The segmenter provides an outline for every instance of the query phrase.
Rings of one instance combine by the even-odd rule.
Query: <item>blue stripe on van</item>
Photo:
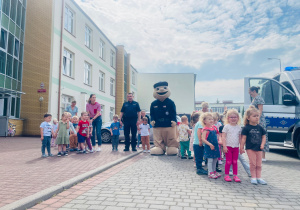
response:
[[[282,117],[284,118],[276,117],[266,117],[266,121],[267,127],[278,127],[276,128],[280,127],[284,128],[289,127],[293,125],[298,121],[300,120],[296,118],[286,118]]]

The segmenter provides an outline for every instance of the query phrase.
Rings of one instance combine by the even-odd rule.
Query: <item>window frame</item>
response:
[[[136,83],[136,82],[135,79],[136,81],[135,76],[135,71],[132,71],[132,84],[135,85]]]
[[[64,29],[70,33],[70,34],[75,35],[75,13],[69,6],[65,5],[65,9],[64,16],[65,16],[64,23]],[[71,24],[69,27],[69,22],[71,19]]]
[[[62,98],[60,107],[61,109],[61,113],[63,113],[66,109],[67,106],[71,105],[72,100],[73,102],[74,97],[69,95],[62,94],[61,98],[61,100]],[[67,101],[66,101],[63,99],[67,99]]]
[[[99,71],[99,90],[103,92],[105,92],[105,73],[101,71]],[[101,90],[101,78],[103,81],[102,80],[103,85],[103,87]],[[102,78],[101,76],[102,74]]]
[[[99,45],[99,57],[103,60],[105,60],[105,42],[101,39],[100,38]]]
[[[110,66],[113,68],[115,68],[115,52],[112,50],[110,50]]]
[[[69,51],[68,49],[64,48],[63,57],[63,70],[62,68],[63,75],[68,76],[66,77],[74,78],[74,67],[73,69],[74,63],[74,57],[75,57],[73,52]],[[69,73],[71,74],[68,74],[67,70],[65,73],[65,65],[68,63],[65,63],[64,62],[64,58],[66,57],[66,62],[69,60],[70,62],[70,68]],[[67,57],[65,55],[66,52],[66,55],[71,55],[71,58]]]
[[[93,32],[91,28],[87,25],[85,25],[85,46],[91,50],[92,50],[92,41],[93,37],[92,39],[93,35],[92,37],[93,33],[91,32]],[[90,39],[87,39],[88,38]]]
[[[110,94],[111,96],[115,96],[115,79],[111,77],[110,78]]]
[[[113,117],[115,112],[115,108],[114,107],[110,107],[110,114],[109,112],[110,121],[113,121]]]
[[[90,86],[92,86],[92,82],[91,78],[92,74],[91,76],[92,72],[92,65],[89,63],[85,61],[84,64],[84,84]],[[88,75],[89,77],[87,78],[86,72],[87,74],[88,71],[89,75]],[[88,83],[86,83],[86,81],[88,78]],[[86,67],[90,67],[91,68],[86,68]]]

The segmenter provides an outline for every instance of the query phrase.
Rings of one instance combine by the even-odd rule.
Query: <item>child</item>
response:
[[[93,129],[92,121],[90,120],[88,120],[90,125],[89,126],[89,137],[86,138],[85,151],[86,152],[88,152],[93,153],[94,151],[93,146],[92,148],[91,140]]]
[[[89,117],[87,112],[82,112],[81,115],[81,119],[78,124],[76,131],[77,131],[78,143],[78,149],[79,149],[78,153],[86,153],[84,146],[85,141],[89,136],[89,124],[90,126],[89,120],[88,122]]]
[[[67,156],[68,154],[66,151],[66,147],[69,143],[69,139],[68,130],[70,127],[69,118],[68,120],[68,115],[65,111],[62,115],[62,118],[60,122],[59,120],[58,128],[55,134],[55,136],[57,136],[56,140],[56,144],[58,144],[58,152],[57,156],[59,157],[62,155],[63,155]]]
[[[69,138],[70,144],[70,152],[79,150],[77,148],[78,141],[77,134],[73,133],[69,135],[71,136]],[[76,129],[78,125],[79,120],[78,116],[75,116],[71,118],[74,129]]]
[[[52,130],[53,128],[53,133],[55,133],[58,127],[58,122],[56,118],[54,118],[53,121]],[[57,146],[55,142],[56,142],[56,138],[53,134],[52,136],[51,143],[51,147],[53,147]]]
[[[207,158],[208,162],[207,164],[209,173],[208,177],[211,178],[215,179],[221,177],[221,175],[217,172],[216,171],[216,165],[217,161],[220,156],[219,148],[218,143],[218,131],[214,125],[214,120],[212,114],[208,112],[207,112],[201,115],[201,117],[200,121],[201,121],[203,127],[204,127],[202,131],[202,140],[205,144],[205,157]]]
[[[72,121],[71,123],[72,119],[72,116],[70,112],[65,112],[66,116],[67,115],[69,122],[69,129],[67,130],[68,138],[70,138],[70,135],[73,134],[77,135],[77,133],[74,127]],[[67,148],[66,152],[68,152],[70,146],[68,143],[67,145],[66,149]]]
[[[50,145],[51,137],[51,133],[54,137],[54,134],[51,123],[50,124],[52,116],[51,114],[45,114],[44,117],[44,121],[40,126],[40,130],[42,145],[41,149],[42,153],[42,157],[53,156],[51,153]],[[48,155],[45,154],[45,150],[46,146],[47,148]]]
[[[197,136],[197,131],[195,131],[195,127],[197,123],[199,120],[200,116],[200,112],[196,111],[192,111],[194,112],[191,115],[191,120],[190,124],[192,128],[190,140],[190,151],[194,151],[194,162],[195,160],[194,167],[198,169],[196,164],[196,153],[194,149],[195,135],[196,134]],[[197,143],[195,144],[199,146],[199,140],[197,138]],[[201,167],[199,169],[203,168],[202,167],[202,164]],[[197,153],[198,156],[200,154],[198,153]],[[203,160],[203,155],[202,158]]]
[[[223,148],[223,150],[226,156],[225,173],[225,175],[224,180],[228,182],[232,181],[229,175],[230,166],[232,165],[233,167],[233,180],[236,182],[241,182],[237,175],[238,173],[238,164],[237,164],[239,153],[239,147],[241,139],[241,127],[239,126],[240,122],[240,119],[238,111],[234,109],[230,109],[227,113],[225,120],[225,125],[222,132]]]
[[[214,125],[217,129],[219,131],[220,126],[221,126],[223,125],[219,122],[220,120],[220,114],[216,112],[214,112],[213,115],[214,121]],[[221,139],[220,135],[218,135],[219,142],[219,146],[220,156],[218,159],[217,168],[218,166],[218,165],[222,165],[223,164],[222,160],[221,156],[222,158],[222,152],[221,148],[222,144],[222,137]]]
[[[248,157],[250,162],[251,180],[251,184],[257,185],[258,183],[264,185],[268,183],[261,178],[262,162],[262,151],[266,142],[266,132],[263,127],[259,125],[259,118],[260,114],[259,110],[253,106],[249,106],[251,107],[245,112],[244,121],[244,127],[242,131],[242,139],[240,147],[240,153],[242,154],[245,152],[244,147],[246,142],[246,149]]]
[[[118,117],[118,115],[114,115],[113,117],[113,121],[115,121],[111,124],[110,129],[111,134],[112,138],[112,151],[118,151],[119,138],[121,125],[120,124]]]
[[[139,126],[139,130],[141,130],[141,138],[143,151],[144,153],[146,152],[150,153],[150,141],[149,137],[150,133],[150,125],[148,123],[148,119],[149,118],[145,117],[141,120],[143,120],[143,124],[140,124]],[[146,144],[147,146],[147,151],[146,148]]]
[[[188,158],[189,159],[193,159],[192,155],[191,157],[191,152],[189,149],[190,140],[189,139],[189,135],[191,135],[191,131],[188,126],[188,119],[185,115],[181,117],[181,123],[178,127],[178,132],[180,144],[181,155],[181,159],[187,159],[186,155],[185,157],[185,153],[187,150]]]

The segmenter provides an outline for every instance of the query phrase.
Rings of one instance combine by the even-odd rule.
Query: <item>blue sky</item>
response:
[[[196,73],[197,77],[196,90],[196,100],[204,100],[212,103],[218,100],[232,100],[236,102],[243,102],[243,78],[247,76],[261,76],[270,77],[279,72],[279,60],[268,60],[269,57],[281,59],[282,69],[286,66],[300,66],[300,0],[218,0],[187,0],[183,1],[163,0],[75,0],[94,21],[113,43],[124,45],[127,52],[131,54],[131,64],[140,72]]]

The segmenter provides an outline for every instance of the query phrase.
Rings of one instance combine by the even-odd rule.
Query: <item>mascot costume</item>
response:
[[[154,89],[153,95],[156,100],[152,102],[150,109],[151,123],[153,127],[153,133],[154,145],[155,147],[151,149],[151,155],[165,155],[165,151],[167,155],[176,155],[178,151],[179,144],[177,140],[177,131],[176,108],[175,103],[169,98],[171,91],[168,86],[168,82],[159,82],[153,85]]]

